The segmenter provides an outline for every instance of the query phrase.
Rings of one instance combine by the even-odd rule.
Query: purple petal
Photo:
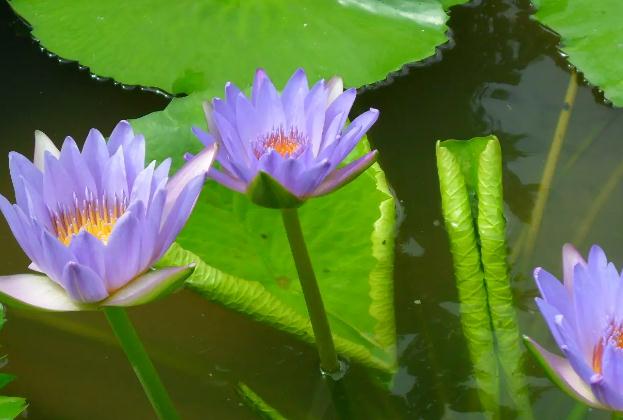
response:
[[[115,291],[124,285],[140,273],[139,263],[141,232],[141,225],[139,222],[138,216],[129,210],[117,221],[111,234],[106,249],[105,257],[106,275],[105,279],[107,289],[111,291]]]
[[[3,214],[17,242],[31,260],[38,260],[40,255],[40,248],[39,239],[32,230],[30,223],[23,223],[24,218],[20,218],[18,214],[21,210],[19,207],[11,205],[9,201],[4,196],[0,195],[0,210]]]
[[[149,205],[152,192],[153,180],[155,165],[155,160],[137,175],[134,184],[133,182],[130,198],[131,203],[138,201],[142,201],[146,207]]]
[[[38,266],[42,268],[47,275],[53,280],[59,283],[65,288],[68,286],[64,283],[63,276],[63,271],[65,267],[70,261],[74,260],[74,257],[70,250],[65,246],[55,237],[43,229],[40,240],[43,252],[42,260],[35,258],[33,260]]]
[[[73,180],[76,189],[73,191],[79,201],[86,199],[86,191],[93,192],[97,192],[97,187],[91,172],[88,167],[75,142],[71,137],[67,137],[64,142],[61,151],[60,161],[68,175]]]
[[[156,259],[159,259],[166,251],[177,236],[187,221],[202,189],[205,178],[200,175],[189,182],[181,193],[180,193],[170,209],[168,216],[163,215],[164,222],[161,229],[156,248]]]
[[[341,130],[344,126],[353,104],[356,97],[356,90],[351,88],[344,92],[335,100],[331,104],[326,111],[325,120],[328,121],[332,121],[335,117],[340,116],[337,123],[338,125],[338,129]]]
[[[592,353],[592,348],[601,338],[605,326],[604,321],[607,320],[608,315],[600,303],[603,301],[603,290],[597,287],[594,280],[589,274],[588,268],[578,264],[575,266],[573,279],[574,287],[573,297],[574,303],[574,310],[576,317],[576,327],[578,335],[578,341],[584,344],[584,354],[588,355]]]
[[[116,199],[129,196],[129,186],[127,182],[126,168],[123,147],[119,147],[112,157],[110,159],[104,173],[104,177],[102,181],[103,191],[111,202]]]
[[[126,148],[131,140],[135,137],[133,130],[131,126],[128,121],[122,120],[116,125],[111,134],[108,141],[107,146],[109,151],[109,155],[114,155],[120,147]]]
[[[323,160],[310,167],[304,167],[300,169],[294,168],[294,170],[285,174],[285,186],[298,197],[304,197],[310,195],[321,183],[330,169],[330,162],[327,160]]]
[[[134,137],[123,149],[125,154],[124,159],[128,185],[132,185],[136,177],[145,167],[145,141],[144,136],[140,135]]]
[[[82,151],[83,158],[85,160],[94,180],[97,189],[93,193],[99,196],[103,194],[103,181],[105,168],[107,167],[110,156],[104,137],[97,129],[91,129],[88,134]]]
[[[546,302],[558,309],[565,318],[571,319],[570,297],[570,295],[560,281],[551,274],[539,266],[534,271],[533,275],[541,294],[541,295]]]
[[[615,388],[605,380],[603,376],[596,373],[590,381],[592,392],[601,403],[606,406],[604,408],[617,411],[623,411],[623,396],[620,389]]]
[[[0,276],[0,294],[4,295],[9,301],[32,308],[50,311],[76,311],[88,309],[93,309],[78,302],[72,301],[64,289],[48,278],[44,276],[32,274],[16,274],[18,275]]]
[[[171,159],[167,158],[160,163],[156,168],[153,176],[154,182],[154,186],[159,185],[162,180],[168,179],[168,175],[170,170],[171,164]]]
[[[266,82],[272,83],[268,77],[264,69],[258,68],[255,73],[254,80],[252,86],[252,93],[251,98],[254,105],[256,104],[260,96],[260,92],[263,86]]]
[[[72,261],[67,264],[63,271],[63,282],[67,291],[71,298],[79,302],[88,303],[98,302],[109,296],[104,283],[103,279],[88,267],[84,266]]]
[[[54,144],[46,134],[36,129],[35,134],[35,144],[34,157],[33,161],[36,168],[37,168],[42,172],[44,171],[45,163],[45,157],[48,153],[57,159],[60,155],[60,152]]]
[[[563,257],[563,281],[565,286],[570,293],[573,293],[573,278],[574,268],[576,264],[586,265],[586,262],[573,245],[569,244],[565,244],[562,251]]]
[[[334,167],[338,165],[346,158],[369,129],[377,120],[379,113],[377,109],[370,109],[370,110],[360,115],[351,123],[346,132],[335,143],[335,148],[330,157],[332,163]],[[324,150],[329,150],[329,148]]]
[[[602,360],[602,372],[605,382],[609,384],[611,388],[616,389],[621,402],[623,402],[623,349],[619,348],[614,343],[607,343],[604,349]],[[621,405],[617,408],[622,409],[623,405]]]
[[[43,198],[40,192],[37,192],[35,188],[24,178],[20,176],[19,178],[14,181],[14,187],[17,200],[17,204],[23,212],[49,230],[53,230],[51,222],[50,211],[43,201]]]
[[[566,393],[590,406],[597,408],[603,408],[603,406],[596,398],[591,389],[577,374],[566,359],[551,353],[543,348],[529,337],[524,336],[524,340],[527,347],[543,367],[550,378],[554,383]]]
[[[166,196],[166,188],[157,189],[157,191],[152,199],[145,218],[140,241],[141,241],[139,264],[141,271],[151,266],[159,258],[158,239],[163,219],[162,215]]]
[[[167,197],[164,209],[163,218],[167,218],[170,212],[189,183],[199,176],[205,178],[212,165],[217,149],[216,143],[212,147],[206,148],[199,153],[190,161],[183,166],[167,184]]]
[[[324,81],[320,80],[312,88],[306,97],[304,103],[305,114],[306,120],[304,129],[315,153],[317,154],[322,138],[323,129],[325,124],[325,114],[327,98],[327,92],[324,86]]]
[[[167,295],[171,293],[183,285],[184,280],[194,271],[194,264],[180,267],[172,267],[156,270],[149,271],[126,285],[101,304],[104,306],[120,306],[125,307],[138,305],[150,302]]]
[[[193,133],[205,147],[209,147],[213,145],[216,141],[216,140],[213,135],[210,134],[205,132],[200,128],[195,126],[194,125],[191,129]]]
[[[354,179],[372,165],[376,159],[377,153],[376,149],[371,151],[357,160],[347,165],[332,172],[329,176],[325,178],[319,186],[312,192],[311,196],[320,196],[331,192],[338,189]]]
[[[69,176],[62,163],[50,154],[46,154],[45,159],[45,173],[43,179],[43,194],[44,200],[48,208],[52,209],[56,209],[59,204],[63,206],[73,206],[74,202],[74,194],[78,188],[75,180]]]
[[[256,111],[260,111],[255,115],[258,115],[261,122],[262,131],[266,132],[279,127],[285,128],[286,119],[281,99],[275,87],[267,76],[259,89],[259,95],[257,98],[253,98]]]
[[[247,190],[248,184],[241,180],[221,171],[211,168],[208,173],[208,177],[214,180],[225,187],[238,192],[243,193]]]
[[[42,172],[38,169],[24,156],[16,152],[9,152],[9,165],[10,173],[13,184],[14,184],[18,178],[23,177],[37,194],[42,194],[43,186],[43,177]]]
[[[83,230],[73,237],[69,246],[70,251],[72,252],[79,264],[89,267],[101,278],[105,280],[106,276],[105,261],[106,247],[101,241],[88,232]]]
[[[281,98],[288,126],[293,127],[304,127],[305,122],[304,113],[304,99],[309,91],[307,78],[303,69],[299,68],[294,73],[284,87]]]
[[[238,96],[242,93],[238,87],[234,84],[228,81],[225,86],[225,90],[226,102],[233,116],[235,117],[235,107]]]
[[[566,337],[562,336],[556,323],[557,318],[563,316],[559,310],[542,299],[540,298],[536,298],[535,301],[539,309],[549,328],[552,335],[556,342],[559,347],[562,347],[566,345]]]

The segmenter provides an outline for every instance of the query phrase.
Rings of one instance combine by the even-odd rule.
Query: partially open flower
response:
[[[615,411],[623,411],[623,304],[623,277],[609,261],[600,246],[592,246],[586,262],[570,244],[563,247],[563,260],[564,282],[560,282],[543,268],[536,268],[534,275],[542,297],[535,299],[564,358],[554,354],[544,349],[530,338],[525,337],[526,344],[555,383],[573,397],[593,407]]]
[[[378,110],[371,109],[354,119],[349,126],[344,127],[356,95],[355,89],[343,90],[341,79],[335,78],[326,83],[321,80],[309,89],[305,72],[301,69],[297,70],[280,93],[276,89],[264,71],[260,69],[256,73],[251,98],[247,98],[235,85],[228,83],[225,88],[225,99],[215,99],[204,106],[210,134],[194,127],[194,132],[207,148],[216,142],[221,145],[217,157],[221,170],[211,169],[209,176],[229,188],[249,195],[254,202],[267,207],[280,208],[291,208],[299,206],[308,198],[326,194],[346,184],[371,165],[377,156],[375,150],[344,166],[339,167],[378,117]]]
[[[71,137],[66,138],[60,152],[45,134],[36,131],[34,163],[16,152],[9,153],[9,165],[16,198],[16,205],[0,195],[0,208],[20,246],[32,261],[31,268],[43,274],[21,274],[0,277],[0,294],[16,303],[47,310],[72,310],[91,309],[101,306],[129,306],[147,302],[163,295],[179,286],[192,272],[193,266],[171,267],[155,270],[151,268],[167,250],[187,220],[200,192],[216,151],[212,148],[205,149],[169,179],[170,159],[157,166],[154,161],[145,168],[145,141],[142,135],[135,135],[129,123],[122,120],[115,128],[107,143],[98,130],[91,130],[81,152]]]

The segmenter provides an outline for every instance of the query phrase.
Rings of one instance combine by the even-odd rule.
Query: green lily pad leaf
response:
[[[620,23],[620,19],[623,14],[623,2],[616,0],[532,0],[538,10],[534,17],[541,23],[549,27],[561,36],[561,49],[568,57],[569,61],[581,71],[589,82],[603,89],[605,96],[616,106],[623,106],[623,38],[623,28]]]
[[[301,223],[326,307],[338,351],[354,360],[391,372],[395,366],[395,335],[393,301],[394,200],[387,189],[383,172],[378,165],[374,165],[354,181],[332,194],[309,200],[299,208]],[[197,266],[187,285],[209,299],[312,342],[313,336],[300,286],[279,211],[254,205],[246,195],[233,192],[209,180],[187,225],[160,265],[176,266],[195,262]],[[194,94],[186,98],[176,99],[163,111],[154,113],[132,122],[136,131],[146,135],[148,158],[160,160],[173,155],[175,167],[181,164],[183,152],[200,150],[201,144],[190,132],[191,125],[206,126],[200,105],[203,95]],[[363,140],[354,154],[363,155],[367,149],[367,142]]]
[[[14,419],[27,408],[27,403],[24,398],[18,397],[0,396],[0,419]],[[4,373],[0,373],[0,388],[2,388],[14,380],[16,376]],[[6,321],[5,314],[5,310],[4,306],[0,304],[0,329],[3,327]],[[6,355],[1,358],[4,359]]]
[[[125,84],[156,87],[171,93],[188,93],[208,89],[216,94],[229,79],[243,88],[249,86],[255,69],[263,66],[278,85],[282,85],[297,67],[304,67],[313,81],[339,73],[348,86],[360,86],[384,79],[388,73],[399,69],[406,63],[420,60],[435,54],[435,47],[446,42],[446,22],[448,18],[444,8],[467,0],[380,1],[376,0],[300,0],[296,2],[273,0],[230,3],[217,0],[189,1],[139,0],[131,2],[119,0],[74,1],[12,0],[10,4],[33,28],[33,34],[45,48],[63,58],[77,61],[99,76],[109,77]]]

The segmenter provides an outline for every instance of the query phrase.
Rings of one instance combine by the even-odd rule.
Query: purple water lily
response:
[[[301,68],[295,72],[280,94],[264,71],[260,69],[256,72],[251,98],[247,98],[235,85],[228,83],[225,88],[225,99],[216,99],[203,105],[210,133],[194,127],[193,132],[207,148],[216,143],[221,144],[217,157],[221,170],[211,169],[209,176],[229,188],[249,195],[256,203],[270,207],[295,207],[309,198],[326,194],[344,185],[370,166],[375,161],[376,149],[345,166],[339,167],[378,117],[378,110],[371,109],[354,119],[349,126],[345,125],[356,95],[356,89],[343,90],[342,79],[335,78],[326,83],[320,80],[310,90],[305,72]]]
[[[540,267],[535,270],[534,276],[542,297],[535,300],[558,346],[565,357],[552,354],[526,336],[526,344],[546,370],[554,382],[573,397],[593,407],[616,411],[623,411],[623,304],[623,273],[618,272],[613,264],[609,263],[603,250],[596,245],[591,248],[586,262],[572,245],[566,244],[563,249],[563,259],[564,283],[560,282],[552,275]]]
[[[91,129],[81,152],[72,138],[66,137],[60,152],[45,134],[36,131],[34,163],[18,153],[9,153],[9,165],[16,198],[16,205],[0,195],[0,208],[20,246],[32,261],[31,268],[43,274],[21,274],[0,277],[0,293],[13,302],[48,310],[69,310],[92,309],[99,306],[130,306],[152,300],[177,287],[193,270],[193,266],[171,267],[156,270],[150,269],[165,253],[187,220],[200,192],[216,151],[212,148],[205,149],[169,179],[170,159],[157,166],[154,161],[145,167],[145,141],[143,135],[135,135],[129,123],[122,121],[115,127],[107,143],[99,131]]]

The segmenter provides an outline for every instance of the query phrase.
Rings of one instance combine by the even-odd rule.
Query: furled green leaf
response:
[[[240,383],[237,388],[239,393],[247,405],[254,410],[258,417],[268,420],[285,420],[287,419],[274,408],[264,401],[263,399],[244,383]]]
[[[495,355],[494,340],[490,327],[490,319],[483,273],[473,221],[467,180],[471,177],[464,175],[461,164],[469,161],[456,155],[451,149],[452,142],[437,143],[437,164],[441,193],[443,214],[449,238],[460,303],[460,318],[473,366],[483,408],[491,413],[497,413],[500,393],[498,367]],[[459,148],[459,153],[469,156],[470,152],[483,142],[477,141],[471,143],[469,148]]]
[[[172,93],[187,93],[208,89],[214,94],[220,91],[225,81],[231,80],[243,86],[249,86],[254,70],[263,66],[278,84],[282,84],[297,67],[304,67],[313,80],[337,74],[341,75],[348,86],[359,86],[384,79],[388,73],[399,69],[406,63],[421,60],[434,54],[436,46],[446,42],[446,7],[467,0],[389,0],[301,0],[297,1],[267,0],[229,1],[101,0],[76,2],[68,0],[13,0],[9,3],[33,28],[33,34],[45,48],[65,59],[76,60],[99,76],[110,77],[125,84],[157,87]]]
[[[568,57],[569,61],[583,73],[589,82],[603,89],[605,96],[617,106],[623,106],[623,38],[623,27],[620,22],[623,15],[623,3],[619,0],[532,0],[537,9],[536,19],[556,32],[561,36],[561,49]]]
[[[477,223],[482,263],[491,317],[501,368],[504,372],[512,400],[523,413],[529,413],[530,407],[527,385],[523,371],[522,351],[511,289],[507,261],[507,251],[502,180],[502,160],[499,142],[494,136],[489,136],[478,160],[477,187],[478,208]]]
[[[525,379],[522,369],[522,352],[508,274],[502,180],[502,163],[500,145],[495,135],[463,141],[451,140],[437,143],[437,156],[444,217],[450,240],[461,305],[461,319],[474,365],[476,380],[489,388],[481,389],[481,399],[486,409],[493,411],[500,397],[499,382],[496,377],[498,370],[498,359],[509,389],[510,397],[525,417],[531,414]],[[488,359],[483,361],[482,354],[486,354]]]
[[[394,201],[387,189],[383,172],[376,164],[351,183],[334,193],[310,200],[300,207],[299,214],[339,352],[361,362],[389,371],[395,366],[395,336],[393,298]],[[213,182],[208,182],[186,227],[178,238],[179,247],[173,247],[163,261],[162,265],[176,265],[197,262],[195,273],[189,278],[188,285],[206,297],[312,342],[313,336],[301,290],[279,211],[254,205],[245,195],[233,192]],[[189,131],[193,124],[204,126],[199,94],[182,99],[176,99],[165,111],[154,113],[133,122],[136,131],[146,135],[149,158],[156,159],[173,156],[178,165],[185,150],[195,151],[202,145]],[[363,140],[355,154],[361,155],[366,151],[367,143]]]
[[[25,399],[18,397],[0,396],[0,420],[11,419],[15,418],[26,409],[27,403]],[[0,373],[0,388],[2,388],[14,380],[15,376],[4,373]],[[0,330],[6,322],[4,306],[0,305]]]

